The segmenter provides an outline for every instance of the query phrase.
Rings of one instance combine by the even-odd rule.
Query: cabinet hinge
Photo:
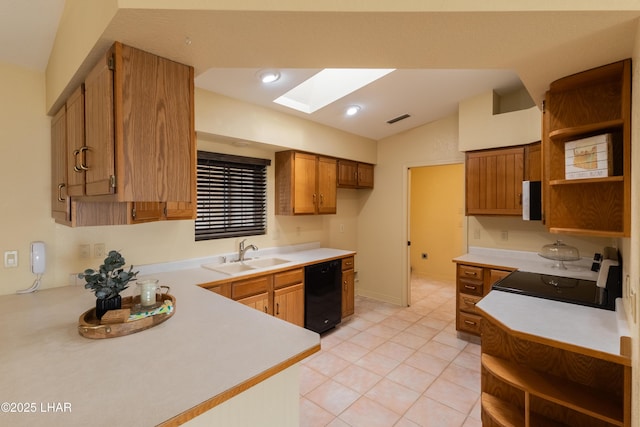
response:
[[[110,184],[111,188],[116,188],[116,177],[113,175],[111,175],[110,178]]]
[[[115,63],[114,56],[110,56],[108,59],[108,63],[107,63],[109,71],[110,70],[115,70]]]

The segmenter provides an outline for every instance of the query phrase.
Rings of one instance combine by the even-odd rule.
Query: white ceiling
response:
[[[510,70],[400,69],[310,115],[281,106],[272,102],[276,98],[314,74],[321,69],[279,69],[281,79],[270,86],[264,86],[256,76],[261,69],[253,68],[214,68],[205,71],[196,77],[196,87],[307,119],[354,134],[377,140],[438,119],[456,112],[460,101],[480,93],[495,89],[500,92],[509,91],[522,86],[518,76]],[[1,0],[0,5],[0,61],[44,71],[55,37],[56,30],[64,7],[64,0]],[[361,113],[353,117],[346,117],[344,113],[346,105],[356,104],[362,107]],[[410,118],[391,124],[386,121],[404,114],[410,114]]]

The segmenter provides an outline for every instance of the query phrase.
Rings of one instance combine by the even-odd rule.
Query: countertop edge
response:
[[[321,350],[321,344],[319,343],[298,354],[289,359],[284,361],[237,385],[171,418],[159,424],[158,427],[172,427],[181,425],[190,420],[199,416],[254,386],[279,373],[317,352]]]

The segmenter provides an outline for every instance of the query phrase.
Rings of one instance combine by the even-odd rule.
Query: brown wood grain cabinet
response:
[[[551,84],[545,98],[543,121],[544,222],[550,232],[611,237],[629,237],[631,227],[631,60],[625,60],[559,79]],[[580,179],[566,179],[565,162],[565,146],[568,142],[601,134],[611,134],[610,153],[611,160],[608,176]]]
[[[75,206],[77,214],[86,215],[70,225],[95,225],[124,224],[161,219],[195,218],[196,208],[196,191],[195,187],[196,159],[195,141],[193,68],[116,42],[88,74],[81,90],[75,92],[66,103],[67,127],[67,194],[81,206]],[[105,220],[105,214],[96,211],[107,206],[113,218]],[[152,202],[162,203],[161,208],[154,213]],[[132,206],[134,202],[148,205]],[[90,205],[95,202],[104,205]]]
[[[355,280],[354,257],[347,257],[342,260],[342,319],[355,313]]]
[[[491,290],[491,286],[497,281],[509,274],[513,270],[506,267],[476,265],[472,265],[461,263],[457,263],[456,268],[456,329],[461,332],[479,336],[481,331],[482,318],[475,306],[478,301]]]
[[[66,224],[70,223],[70,201],[67,194],[66,161],[67,146],[66,141],[66,106],[62,106],[53,118],[51,124],[51,157],[52,161],[51,170],[52,175],[51,182],[51,213],[52,217],[57,223]]]
[[[541,181],[541,167],[540,142],[519,146],[466,152],[465,173],[465,183],[466,215],[509,215],[518,216],[522,215],[522,180]]]
[[[374,184],[374,165],[371,164],[342,159],[338,159],[338,179],[337,184],[339,188],[373,188]]]
[[[337,207],[337,159],[314,154],[292,151],[276,152],[275,158],[276,168],[276,184],[275,207],[277,215],[335,214]]]
[[[477,151],[466,153],[466,169],[465,173],[466,185],[466,215],[522,215],[522,183],[524,176],[524,147],[512,147],[506,148]]]

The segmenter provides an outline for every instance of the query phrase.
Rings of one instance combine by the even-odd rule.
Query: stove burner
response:
[[[612,310],[616,309],[600,303],[600,290],[596,285],[595,281],[534,273],[518,271],[514,271],[493,285],[492,289],[535,297],[570,303]]]

